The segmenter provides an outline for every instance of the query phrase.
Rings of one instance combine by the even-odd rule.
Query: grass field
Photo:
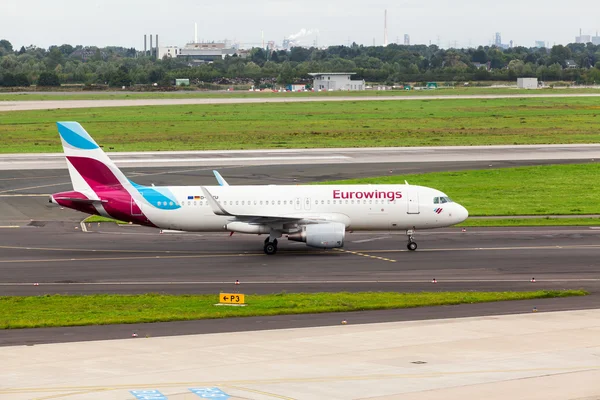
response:
[[[509,300],[537,299],[587,295],[586,291],[579,290],[559,291],[509,292],[447,292],[425,293],[386,293],[382,292],[360,293],[337,293],[250,295],[246,296],[247,307],[217,307],[213,305],[218,302],[218,295],[168,295],[156,294],[134,295],[98,295],[76,296],[54,295],[19,297],[0,297],[0,329],[112,324],[156,322],[250,316],[259,316],[385,309],[476,303]]]
[[[78,120],[105,149],[113,151],[139,151],[227,149],[360,147],[405,146],[472,145],[563,143],[600,143],[600,101],[595,98],[510,99],[487,100],[428,100],[404,102],[375,101],[330,102],[135,107],[83,109],[65,109],[38,111],[0,112],[0,135],[3,145],[0,149],[1,153],[44,152],[62,152],[55,125],[55,121]]]
[[[442,191],[467,208],[471,216],[498,215],[502,216],[521,215],[559,215],[600,214],[600,207],[598,201],[600,197],[600,186],[597,181],[600,176],[600,164],[595,163],[574,164],[463,171],[377,177],[333,182],[327,183],[360,184],[402,184],[406,178],[410,184],[433,187]],[[477,223],[481,226],[491,226],[481,222],[472,220],[468,223]]]
[[[28,101],[51,100],[98,100],[121,99],[170,99],[193,98],[266,98],[289,97],[331,97],[350,96],[358,98],[368,96],[416,96],[439,95],[468,95],[507,94],[511,95],[518,94],[567,94],[600,93],[600,89],[580,88],[546,88],[534,91],[514,88],[468,87],[442,87],[436,90],[417,90],[405,91],[401,90],[383,91],[370,90],[366,91],[354,91],[346,92],[342,91],[328,92],[289,92],[275,93],[266,91],[262,92],[236,91],[232,92],[218,91],[197,91],[189,90],[162,92],[127,92],[121,93],[117,91],[100,92],[78,91],[51,92],[46,93],[42,91],[21,93],[0,92],[0,101]]]
[[[512,218],[490,219],[469,219],[463,223],[455,225],[459,227],[506,227],[549,226],[600,226],[600,218],[594,217],[588,218]]]

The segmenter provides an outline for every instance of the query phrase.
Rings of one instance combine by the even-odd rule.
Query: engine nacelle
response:
[[[253,234],[266,234],[270,233],[271,229],[267,226],[258,224],[251,224],[243,222],[236,221],[228,223],[224,227],[224,229],[233,232]]]
[[[345,225],[341,223],[334,222],[328,223],[304,225],[301,231],[287,236],[289,240],[300,242],[305,242],[307,246],[325,249],[338,248],[343,246],[345,235]]]

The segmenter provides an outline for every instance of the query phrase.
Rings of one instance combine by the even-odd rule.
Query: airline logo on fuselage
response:
[[[333,190],[333,199],[383,199],[394,200],[402,198],[402,193],[399,191],[377,191],[379,190],[371,191],[351,191]]]

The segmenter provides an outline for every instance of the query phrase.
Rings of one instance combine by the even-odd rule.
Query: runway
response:
[[[598,93],[584,93],[580,94],[570,93],[564,93],[546,94],[540,93],[497,95],[429,95],[397,96],[339,96],[325,97],[321,96],[309,97],[278,97],[275,92],[272,97],[218,98],[159,99],[105,100],[73,100],[69,99],[61,100],[21,101],[0,101],[0,112],[5,111],[43,110],[56,109],[88,108],[111,107],[140,106],[179,105],[214,104],[282,103],[291,102],[322,102],[359,101],[416,101],[431,100],[494,99],[517,98],[554,98],[577,97],[600,97]]]
[[[525,163],[529,162],[548,163],[553,160],[559,162],[589,161],[600,159],[600,144],[572,144],[566,145],[460,146],[362,148],[259,150],[203,151],[134,152],[107,153],[119,168],[158,168],[247,166],[272,166],[276,168],[295,166],[297,170],[313,165],[322,167],[316,171],[320,175],[333,165],[372,164],[409,164],[424,165],[434,163],[478,163],[486,168],[498,162],[510,162]],[[45,153],[43,154],[8,154],[0,155],[0,170],[16,170],[67,169],[63,153]],[[418,171],[427,172],[427,168]]]
[[[386,232],[348,233],[344,250],[313,250],[302,244],[281,239],[277,256],[265,256],[262,251],[263,236],[235,234],[230,237],[228,232],[204,234],[188,233],[164,233],[148,228],[105,224],[89,226],[87,234],[67,224],[60,226],[50,223],[41,228],[0,229],[2,279],[0,285],[2,293],[8,295],[24,295],[54,293],[144,293],[150,291],[170,293],[213,293],[234,289],[234,282],[238,279],[249,293],[392,290],[398,291],[445,290],[515,290],[581,288],[591,291],[599,290],[600,282],[596,261],[600,254],[600,229],[593,227],[496,229],[472,228],[466,233],[457,228],[418,232],[418,252],[408,252],[405,247],[406,238],[403,234]],[[432,278],[436,278],[438,284],[432,285]],[[536,281],[534,286],[529,280],[534,277]]]

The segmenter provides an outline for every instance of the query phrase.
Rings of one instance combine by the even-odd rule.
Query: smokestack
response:
[[[198,43],[197,23],[193,24],[195,25],[194,38],[194,43]]]
[[[147,54],[147,36],[145,33],[144,38],[144,56],[148,55]]]
[[[152,34],[149,35],[150,41],[150,56],[154,55],[153,54],[153,38]]]
[[[156,51],[155,55],[158,60],[158,49],[159,45],[158,34],[156,34],[156,44],[155,42]]]
[[[387,22],[387,9],[385,9],[384,14],[384,47],[388,45],[388,41]]]

